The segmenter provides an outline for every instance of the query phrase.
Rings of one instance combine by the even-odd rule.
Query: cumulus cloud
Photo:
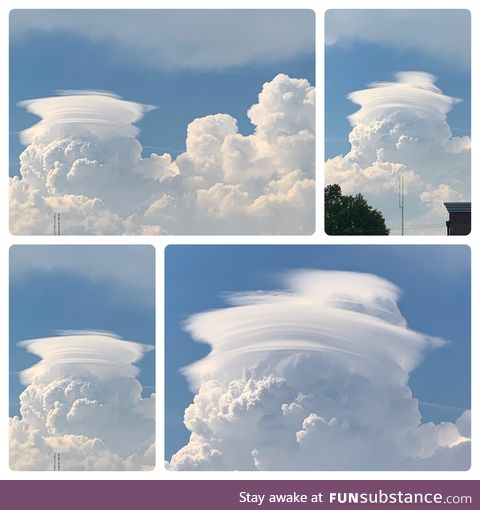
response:
[[[82,94],[72,90],[66,95],[23,102],[27,109],[41,117],[41,121],[19,135],[27,146],[20,156],[20,175],[10,179],[10,227],[13,234],[49,234],[52,230],[53,212],[61,212],[63,234],[297,234],[312,233],[314,228],[314,88],[304,79],[295,79],[280,73],[270,82],[265,83],[256,103],[247,112],[256,129],[246,137],[238,132],[236,119],[224,113],[194,119],[187,127],[186,150],[174,160],[170,154],[154,154],[142,159],[142,146],[136,137],[137,131],[133,123],[152,107],[130,102],[110,94],[88,91]]]
[[[470,13],[466,10],[449,9],[445,10],[417,9],[413,10],[405,9],[365,9],[359,10],[351,9],[327,10],[325,29],[325,41],[327,46],[338,45],[348,45],[362,42],[387,45],[400,51],[410,50],[426,54],[430,59],[439,60],[455,68],[470,69]]]
[[[398,192],[399,178],[403,177],[405,185],[407,234],[445,234],[446,212],[443,201],[468,201],[470,196],[470,137],[454,137],[445,116],[459,100],[445,95],[435,84],[435,77],[426,72],[402,72],[397,74],[395,82],[375,82],[366,89],[349,93],[349,99],[361,108],[349,117],[352,128],[349,137],[351,148],[348,153],[327,160],[325,167],[327,184],[339,183],[344,192],[350,194],[363,193],[371,204],[382,211],[393,233],[398,233]]]
[[[154,427],[155,419],[155,394],[142,398],[142,386],[137,378],[138,368],[133,365],[154,347],[124,340],[106,332],[72,331],[61,336],[24,341],[20,343],[27,351],[41,358],[39,362],[20,373],[20,381],[26,386],[20,397],[20,416],[10,417],[10,467],[15,470],[49,470],[53,468],[53,453],[60,452],[62,470],[138,470],[153,469],[155,461]]]
[[[14,41],[39,32],[63,32],[83,37],[96,43],[110,43],[114,54],[123,62],[127,59],[131,63],[157,69],[172,69],[215,70],[255,64],[278,62],[313,53],[315,44],[315,14],[312,10],[289,9],[222,10],[214,9],[192,10],[120,10],[54,10],[50,9],[34,10],[13,10],[10,19],[10,33]]]
[[[230,307],[198,314],[187,319],[186,328],[195,340],[207,343],[212,351],[204,358],[183,370],[196,397],[185,412],[184,424],[191,433],[188,444],[173,455],[168,465],[172,470],[265,470],[468,469],[470,461],[469,410],[455,423],[423,423],[418,402],[408,384],[409,375],[421,362],[427,351],[445,345],[445,341],[410,329],[397,306],[400,290],[388,281],[370,274],[327,271],[295,271],[285,279],[286,290],[235,294],[229,297]]]

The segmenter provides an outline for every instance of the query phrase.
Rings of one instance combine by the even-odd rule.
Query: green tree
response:
[[[388,235],[390,230],[386,227],[385,220],[381,212],[370,206],[362,195],[358,194],[354,196],[346,195],[342,195],[341,187],[336,183],[325,188],[325,230],[328,235]]]

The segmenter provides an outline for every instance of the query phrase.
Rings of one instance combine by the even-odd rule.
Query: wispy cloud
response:
[[[413,50],[424,54],[435,61],[439,61],[455,69],[468,70],[470,66],[471,43],[470,32],[471,24],[469,11],[456,9],[363,9],[359,10],[351,9],[328,10],[326,15],[325,38],[327,46],[338,45],[353,45],[357,42],[364,42],[390,46],[400,51]]]
[[[50,32],[76,34],[97,42],[109,41],[118,59],[146,67],[158,69],[185,69],[217,71],[242,66],[278,62],[313,53],[315,43],[314,12],[309,10],[250,10],[246,9],[236,10],[116,10],[22,10],[13,10],[10,17],[10,33],[13,38],[27,37],[36,32]]]
[[[84,277],[94,282],[108,282],[119,290],[128,300],[133,299],[137,302],[149,307],[154,307],[155,271],[155,259],[153,246],[127,246],[105,245],[100,246],[76,245],[35,246],[31,245],[18,245],[12,247],[10,251],[10,277],[12,281],[28,278],[34,272],[44,272],[60,274],[67,273]]]

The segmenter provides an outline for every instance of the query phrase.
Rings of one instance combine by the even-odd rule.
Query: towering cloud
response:
[[[10,419],[10,467],[16,470],[48,470],[53,468],[53,452],[60,452],[62,470],[131,470],[152,469],[155,461],[154,425],[155,421],[154,393],[143,399],[141,384],[137,378],[138,370],[134,365],[153,347],[119,339],[111,334],[84,331],[80,332],[66,332],[63,336],[24,341],[20,345],[42,360],[20,373],[21,382],[27,387],[20,396],[20,415]]]
[[[152,107],[126,101],[114,95],[95,91],[70,91],[61,96],[27,101],[20,104],[42,118],[40,122],[20,135],[26,148],[20,157],[20,176],[10,179],[10,229],[15,234],[51,234],[53,212],[61,212],[63,234],[211,234],[276,233],[293,234],[312,233],[314,227],[314,89],[305,79],[294,79],[280,73],[271,82],[265,83],[256,103],[247,113],[256,129],[249,137],[238,133],[236,120],[228,114],[216,114],[193,120],[187,128],[186,151],[173,160],[170,154],[152,154],[144,159],[134,123]]]
[[[394,233],[398,233],[398,181],[400,176],[404,177],[406,195],[408,234],[445,234],[444,220],[446,212],[442,202],[470,200],[470,137],[454,137],[445,116],[459,100],[445,95],[434,83],[435,77],[425,72],[403,72],[396,75],[397,81],[374,83],[367,89],[351,93],[348,98],[361,108],[348,118],[353,129],[349,133],[350,153],[327,160],[325,167],[327,184],[339,183],[345,193],[363,193],[371,204],[382,211]]]
[[[470,461],[469,410],[455,423],[423,423],[418,404],[408,384],[409,374],[417,367],[428,350],[444,345],[446,341],[411,330],[398,308],[399,289],[386,280],[370,274],[322,271],[296,271],[286,277],[286,291],[235,294],[229,297],[230,307],[194,315],[185,325],[194,339],[208,344],[212,350],[205,358],[186,368],[184,372],[195,395],[193,402],[185,411],[184,423],[191,433],[189,443],[171,457],[169,468],[176,470],[282,470],[437,469],[468,469]]]

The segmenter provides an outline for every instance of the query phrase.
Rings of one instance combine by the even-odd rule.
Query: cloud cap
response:
[[[72,332],[67,331],[61,336],[22,341],[18,345],[25,348],[29,352],[40,357],[41,361],[20,373],[20,379],[23,385],[29,385],[38,378],[49,376],[52,370],[58,376],[76,374],[80,372],[87,373],[104,378],[118,376],[135,377],[138,373],[138,369],[133,365],[140,360],[145,353],[152,350],[154,346],[127,341],[106,332],[94,332],[90,331]]]
[[[54,138],[66,133],[87,136],[88,134],[100,137],[124,136],[133,137],[138,134],[138,128],[133,125],[141,119],[145,113],[152,110],[153,106],[127,101],[114,94],[102,91],[86,90],[79,91],[73,90],[59,91],[59,96],[48,97],[21,101],[18,105],[25,108],[28,112],[41,117],[41,121],[20,133],[20,140],[22,144],[27,145],[32,144],[36,138],[40,139],[48,137]]]

